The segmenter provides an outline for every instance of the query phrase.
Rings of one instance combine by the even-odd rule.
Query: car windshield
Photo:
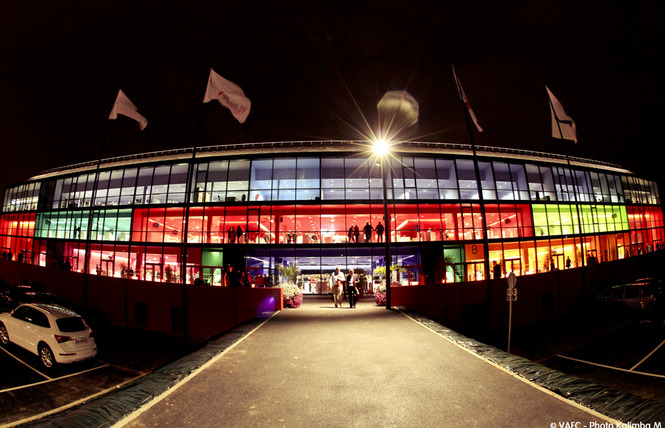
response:
[[[74,332],[85,331],[87,330],[86,326],[81,317],[69,317],[65,318],[61,318],[56,320],[59,330],[63,332]]]

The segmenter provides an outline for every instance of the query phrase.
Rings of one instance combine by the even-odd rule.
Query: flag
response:
[[[562,105],[549,89],[547,86],[546,87],[550,101],[550,105],[552,121],[552,137],[555,138],[568,140],[572,140],[577,144],[577,138],[576,125],[573,119],[567,115]]]
[[[244,123],[250,111],[251,103],[242,90],[238,85],[225,79],[216,73],[211,69],[208,83],[203,103],[206,103],[215,99],[223,106],[229,109],[234,117],[241,123]]]
[[[138,112],[135,106],[124,93],[122,90],[119,90],[117,97],[109,117],[110,120],[114,120],[117,119],[117,115],[120,114],[132,118],[138,122],[141,130],[145,129],[148,123],[147,119]]]
[[[454,65],[452,67],[455,80],[461,99],[465,106],[470,116],[479,132],[483,132],[483,129],[481,128],[475,115],[467,98],[459,80],[456,75]]]

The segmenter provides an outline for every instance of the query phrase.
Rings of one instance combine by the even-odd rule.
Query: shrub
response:
[[[382,283],[376,288],[375,293],[375,300],[377,305],[381,306],[385,306],[386,304],[386,287],[385,283]],[[390,283],[392,287],[399,286],[401,285],[398,282],[394,281]]]
[[[283,291],[283,301],[284,307],[297,308],[301,306],[303,300],[303,296],[302,291],[299,287],[292,283],[282,283],[281,287]]]

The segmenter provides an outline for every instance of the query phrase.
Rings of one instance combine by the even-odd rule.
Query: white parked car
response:
[[[5,345],[11,342],[39,356],[44,367],[50,369],[55,363],[66,364],[93,358],[97,353],[97,348],[92,331],[85,322],[82,317],[70,310],[60,306],[47,304],[24,304],[19,306],[10,313],[0,313],[0,342]]]

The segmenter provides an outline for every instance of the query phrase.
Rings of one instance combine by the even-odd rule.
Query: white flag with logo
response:
[[[113,120],[117,119],[117,115],[120,114],[132,118],[138,122],[141,130],[145,129],[148,123],[147,119],[138,112],[135,106],[124,93],[122,90],[119,90],[117,97],[111,112],[109,116],[109,119]]]
[[[552,136],[559,139],[572,140],[577,144],[577,138],[576,125],[573,119],[567,115],[562,105],[549,89],[547,86],[546,87],[550,101],[550,105],[552,121]]]
[[[221,105],[229,109],[234,117],[241,123],[245,122],[250,111],[251,103],[239,86],[219,75],[211,69],[207,89],[204,97],[203,104],[216,99]]]

